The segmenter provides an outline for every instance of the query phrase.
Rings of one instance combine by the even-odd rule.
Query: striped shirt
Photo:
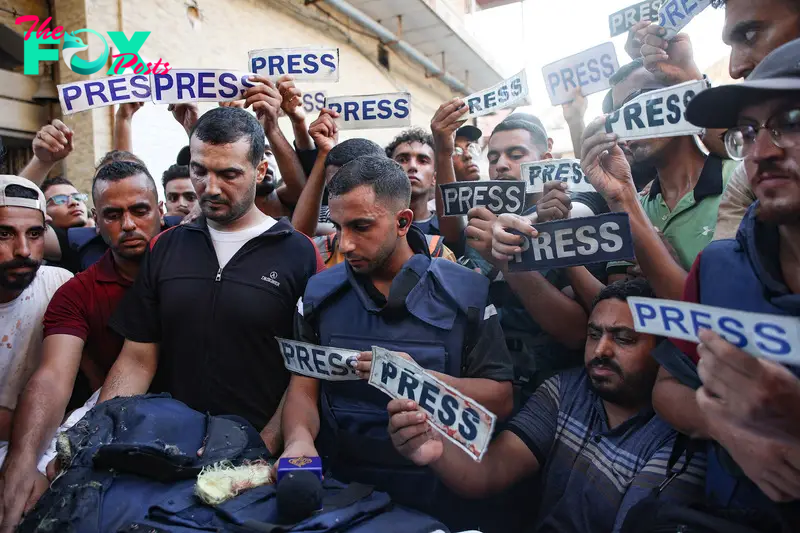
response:
[[[540,511],[535,532],[552,532],[606,533],[619,531],[628,510],[663,482],[676,433],[671,427],[648,408],[613,429],[609,428],[603,402],[592,390],[585,370],[578,369],[559,374],[542,385],[510,423],[509,429],[527,445],[541,466],[543,489]],[[675,501],[695,501],[703,495],[706,457],[695,455],[687,471],[669,485],[660,498]]]

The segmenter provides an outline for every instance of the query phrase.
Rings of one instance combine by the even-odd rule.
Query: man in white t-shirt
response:
[[[19,395],[40,361],[42,341],[42,319],[51,298],[58,288],[73,275],[67,271],[56,267],[41,266],[44,252],[45,216],[46,200],[39,188],[27,179],[0,174],[0,455],[4,456],[11,426],[11,422]]]

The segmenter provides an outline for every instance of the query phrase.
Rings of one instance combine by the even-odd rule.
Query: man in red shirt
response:
[[[33,504],[41,494],[34,483],[39,475],[37,464],[63,419],[68,406],[79,407],[100,387],[122,348],[124,339],[107,326],[111,315],[137,275],[149,242],[160,230],[162,221],[159,209],[156,185],[145,166],[131,162],[114,162],[101,168],[95,176],[92,191],[99,233],[110,248],[99,261],[63,285],[52,298],[44,317],[43,357],[39,367],[28,382],[21,396],[13,423],[9,453],[0,476],[3,508],[2,528],[14,527],[18,523],[24,508]]]

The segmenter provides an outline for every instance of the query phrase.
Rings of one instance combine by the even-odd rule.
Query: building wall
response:
[[[346,20],[328,8],[333,20],[313,6],[304,6],[302,0],[197,0],[201,24],[193,26],[188,15],[188,1],[179,0],[56,0],[54,25],[62,25],[68,30],[90,28],[103,33],[109,30],[123,30],[129,37],[135,30],[152,32],[140,52],[147,62],[162,58],[174,68],[213,68],[243,70],[248,68],[248,51],[252,49],[312,45],[340,47],[340,83],[299,84],[301,89],[326,91],[329,95],[367,94],[408,90],[412,95],[412,124],[427,128],[434,113],[441,103],[455,96],[447,86],[435,79],[425,77],[424,69],[390,51],[390,71],[377,64],[377,39],[357,33],[362,29],[352,23],[353,30],[348,29]],[[145,160],[154,175],[158,176],[173,162],[178,151],[189,139],[163,106],[146,104],[133,118],[134,152]],[[88,189],[95,161],[112,147],[113,108],[108,107],[65,117],[64,121],[76,131],[76,149],[66,165],[67,177]],[[389,142],[400,129],[342,132],[340,140],[357,136],[368,137],[383,145]],[[28,13],[32,9],[46,9],[44,0],[12,0],[11,5],[21,13]],[[77,76],[59,62],[58,83],[77,81]],[[102,44],[89,37],[90,57],[96,57]],[[291,143],[293,137],[288,119],[282,118],[281,126]],[[200,104],[201,113],[211,108],[213,104]],[[315,111],[308,119],[309,124],[317,116]],[[91,77],[105,77],[102,70]]]

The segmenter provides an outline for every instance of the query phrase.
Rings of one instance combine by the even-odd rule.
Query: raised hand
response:
[[[320,112],[319,117],[313,122],[309,128],[309,134],[312,138],[316,146],[320,150],[329,151],[338,143],[338,126],[334,119],[339,117],[339,113],[324,107]]]
[[[393,444],[400,454],[419,466],[427,466],[440,458],[444,450],[444,446],[438,433],[430,428],[427,422],[427,414],[419,409],[415,402],[402,399],[395,399],[390,402],[387,407],[390,417],[388,429]]]
[[[170,104],[168,107],[168,111],[170,111],[175,119],[184,129],[189,135],[199,118],[199,109],[196,103],[183,103],[181,104]]]
[[[44,126],[38,131],[32,144],[32,148],[35,156],[41,161],[47,163],[55,163],[67,157],[73,151],[73,133],[71,129],[65,125],[62,121],[55,119],[52,123]]]
[[[278,119],[282,102],[282,98],[276,86],[268,79],[258,75],[249,77],[250,82],[257,82],[257,85],[248,89],[243,95],[245,102],[245,108],[251,107],[264,128],[266,130],[278,127]]]
[[[657,25],[651,25],[644,29],[645,35],[641,50],[645,68],[652,73],[663,83],[667,85],[673,85],[693,80],[701,79],[702,75],[694,61],[691,42],[687,34],[679,34],[669,41],[664,39],[665,29]]]
[[[600,116],[587,126],[583,136],[581,165],[584,173],[596,190],[602,194],[609,204],[622,202],[626,194],[636,194],[630,166],[622,150],[618,145],[618,136],[613,133],[606,133],[605,126],[606,116]]]
[[[452,154],[455,148],[454,144],[455,140],[455,131],[465,123],[465,120],[461,118],[467,113],[468,108],[464,102],[459,98],[455,98],[440,106],[431,121],[431,129],[434,140],[435,149],[437,153],[441,153]]]
[[[292,76],[285,75],[277,80],[277,88],[282,99],[281,108],[285,114],[294,122],[299,122],[305,120],[306,116],[303,108],[302,91],[296,87]]]

